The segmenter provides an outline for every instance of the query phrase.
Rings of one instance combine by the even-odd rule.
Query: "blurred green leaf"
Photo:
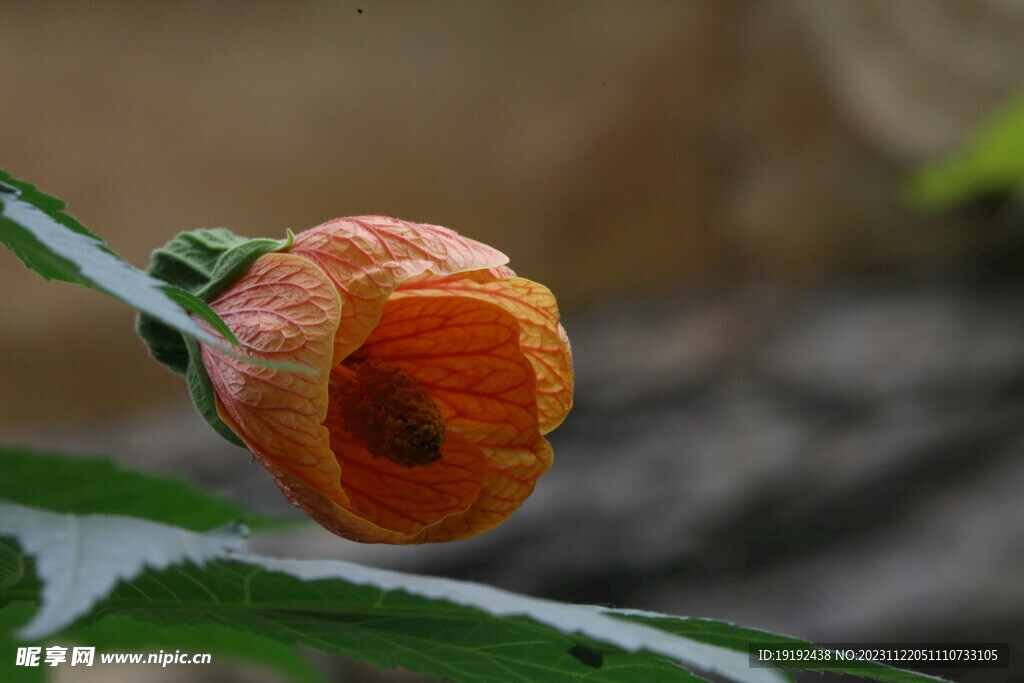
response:
[[[206,530],[240,520],[253,529],[278,528],[295,522],[291,520],[263,516],[232,502],[198,490],[181,480],[137,472],[125,468],[108,459],[68,456],[22,448],[0,446],[0,499],[58,512],[83,514],[88,513],[116,514],[136,517],[199,531]]]
[[[994,117],[975,132],[961,150],[945,159],[925,166],[912,176],[908,190],[909,200],[919,208],[937,210],[946,209],[977,197],[995,192],[1018,191],[1024,186],[1024,96],[1001,109]]]

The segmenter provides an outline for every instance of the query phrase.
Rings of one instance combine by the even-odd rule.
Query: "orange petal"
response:
[[[515,273],[509,266],[502,265],[497,267],[487,269],[468,271],[459,273],[459,276],[482,284],[504,279],[517,277]]]
[[[454,296],[469,297],[499,305],[511,314],[519,324],[519,343],[526,357],[531,361],[536,377],[537,406],[541,433],[545,434],[560,424],[572,405],[574,377],[569,343],[564,330],[559,322],[559,314],[555,298],[547,288],[537,283],[521,278],[492,280],[486,270],[472,274],[468,273],[458,277],[424,276],[412,279],[401,285],[392,296],[392,301],[405,296]]]
[[[535,378],[531,361],[525,357],[519,344],[519,322],[505,309],[481,298],[446,295],[423,297],[411,292],[393,297],[386,303],[381,321],[353,358],[376,356],[395,364],[419,382],[428,392],[444,415],[450,433],[472,442],[485,455],[486,467],[480,492],[468,509],[448,516],[409,539],[409,543],[453,541],[480,533],[502,522],[531,494],[536,480],[552,463],[551,447],[539,432],[536,410]],[[343,466],[343,479],[347,480],[347,471]]]
[[[414,536],[384,529],[340,506],[333,500],[317,489],[266,459],[260,459],[263,465],[288,500],[322,526],[333,533],[348,539],[365,543],[378,543],[405,544],[417,542]]]
[[[209,303],[244,345],[266,359],[307,365],[316,371],[313,375],[254,366],[202,345],[202,358],[219,401],[219,412],[250,448],[277,463],[280,467],[324,490],[338,492],[338,467],[329,448],[326,429],[322,427],[327,405],[327,377],[332,363],[333,337],[340,314],[340,302],[332,284],[318,267],[299,257],[287,254],[269,254],[258,259],[240,279]]]
[[[342,302],[342,316],[335,342],[335,357],[338,363],[362,344],[379,319],[384,301],[395,287],[408,278],[427,272],[446,274],[498,267],[507,262],[507,257],[490,247],[463,237],[444,227],[414,223],[378,216],[366,216],[332,220],[298,235],[290,252],[310,259],[323,268],[338,289]]]
[[[352,358],[375,356],[397,366],[424,387],[443,414],[447,428],[481,446],[531,446],[538,433],[534,371],[519,347],[519,324],[509,313],[492,303],[467,297],[439,296],[405,296],[388,300],[381,321]]]
[[[483,448],[488,464],[480,494],[469,509],[462,513],[450,516],[439,523],[424,530],[413,542],[448,542],[470,537],[491,529],[511,515],[532,492],[536,481],[552,464],[552,451],[549,443],[543,437],[539,437],[531,447],[517,447]]]

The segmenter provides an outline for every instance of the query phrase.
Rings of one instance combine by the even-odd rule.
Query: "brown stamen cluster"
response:
[[[407,467],[429,465],[441,457],[440,447],[445,443],[445,423],[440,410],[420,384],[397,366],[375,357],[348,361],[343,364],[355,372],[356,382],[332,383],[332,401],[336,401],[349,431],[365,443],[374,458],[383,457]]]

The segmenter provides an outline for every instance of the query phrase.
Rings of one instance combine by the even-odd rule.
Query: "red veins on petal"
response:
[[[415,542],[453,540],[477,534],[502,521],[532,493],[535,479],[551,465],[551,448],[539,432],[536,408],[536,381],[533,367],[519,346],[519,324],[507,310],[490,302],[471,297],[410,295],[389,299],[380,323],[352,358],[377,357],[402,368],[425,388],[442,412],[451,433],[481,449],[485,466],[478,496],[465,512],[457,513],[424,531]]]
[[[298,235],[289,252],[308,258],[322,268],[335,284],[342,299],[342,320],[335,342],[336,358],[342,359],[358,348],[380,318],[381,307],[393,289],[404,280],[425,272],[448,274],[503,266],[509,259],[497,250],[461,236],[446,228],[376,216],[334,219]]]
[[[514,317],[519,327],[519,345],[533,367],[536,377],[536,397],[541,433],[545,434],[559,425],[572,406],[573,386],[573,371],[569,341],[559,321],[559,314],[555,298],[547,288],[537,283],[521,278],[494,280],[471,273],[458,277],[424,276],[407,281],[392,295],[392,300],[407,296],[455,296],[468,297],[500,306]]]
[[[353,358],[372,356],[382,358],[399,367],[423,386],[440,409],[449,428],[481,445],[529,444],[537,432],[534,372],[519,347],[517,322],[499,306],[469,298],[451,297],[410,296],[389,300],[385,305],[382,320]]]
[[[255,453],[271,459],[283,469],[324,491],[344,497],[338,483],[338,466],[328,446],[328,432],[323,425],[327,406],[327,376],[333,363],[333,339],[340,315],[340,301],[336,291],[321,270],[304,258],[288,254],[269,254],[258,259],[240,279],[209,303],[246,347],[270,360],[302,364],[316,371],[312,374],[253,366],[203,345],[200,351],[218,401],[220,415]]]
[[[533,491],[537,478],[551,466],[553,457],[550,445],[543,437],[537,437],[531,447],[483,447],[487,465],[480,493],[472,507],[462,513],[448,517],[440,523],[428,528],[417,538],[415,542],[445,542],[470,537],[492,528],[506,519]]]

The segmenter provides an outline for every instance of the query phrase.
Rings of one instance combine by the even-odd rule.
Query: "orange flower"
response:
[[[298,235],[288,251],[264,255],[210,303],[246,347],[265,358],[310,366],[314,374],[262,368],[237,360],[204,345],[200,353],[216,394],[219,417],[245,442],[291,502],[333,533],[358,541],[402,544],[458,540],[491,529],[511,514],[532,491],[537,478],[551,465],[552,450],[543,436],[559,424],[571,406],[573,378],[569,347],[552,293],[539,284],[515,276],[502,253],[443,228],[380,217],[335,219]]]

